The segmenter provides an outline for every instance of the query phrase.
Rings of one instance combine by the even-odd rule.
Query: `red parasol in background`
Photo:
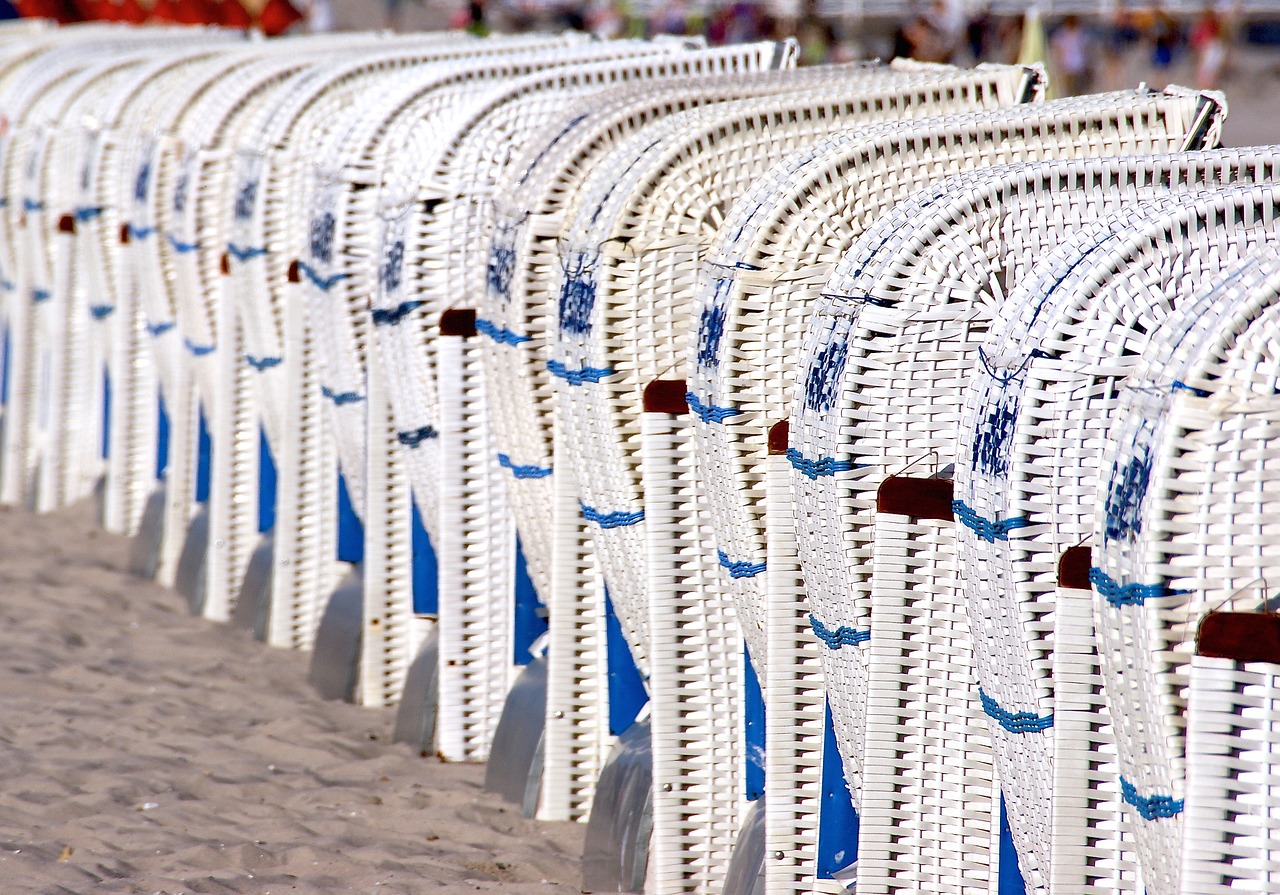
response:
[[[290,0],[177,0],[18,0],[15,4],[21,16],[53,19],[63,23],[91,20],[188,24],[208,24],[240,28],[257,27],[270,36],[280,34],[302,19],[303,15]]]

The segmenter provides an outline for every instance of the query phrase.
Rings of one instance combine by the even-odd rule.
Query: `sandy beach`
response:
[[[579,891],[582,826],[526,821],[515,808],[482,791],[483,766],[445,764],[390,742],[394,712],[320,701],[306,682],[306,656],[268,649],[240,631],[190,617],[177,594],[127,575],[128,541],[99,530],[90,505],[47,516],[0,508],[0,870],[0,891],[30,893],[401,893],[441,892],[566,893]]]

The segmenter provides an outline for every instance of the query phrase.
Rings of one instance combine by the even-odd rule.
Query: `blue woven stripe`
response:
[[[1120,781],[1123,800],[1134,807],[1143,818],[1148,821],[1171,818],[1182,812],[1184,808],[1184,800],[1161,795],[1145,796],[1140,795],[1134,785],[1122,776]]]
[[[1184,390],[1190,392],[1196,396],[1203,398],[1209,396],[1209,391],[1191,386],[1179,380],[1175,380],[1172,385],[1172,391]]]
[[[504,327],[499,326],[488,320],[482,319],[476,319],[476,331],[498,343],[512,346],[530,341],[531,337],[527,335],[522,335]]]
[[[74,209],[74,216],[77,222],[86,222],[99,216],[102,212],[103,208],[99,206],[81,206]]]
[[[500,466],[509,470],[514,478],[521,479],[535,479],[544,478],[552,474],[552,469],[533,465],[522,465],[513,463],[508,455],[504,453],[498,453],[497,458]]]
[[[699,400],[696,394],[691,391],[686,393],[686,402],[691,410],[706,423],[721,423],[730,418],[742,414],[739,409],[727,407],[720,407],[706,404]]]
[[[115,307],[111,305],[95,305],[90,307],[90,312],[93,318],[100,321],[105,319],[114,312]]]
[[[724,551],[718,551],[718,558],[720,565],[728,571],[731,578],[738,579],[755,577],[766,570],[766,563],[753,563],[745,560],[737,561],[730,559]]]
[[[1012,733],[1021,734],[1035,732],[1041,732],[1052,727],[1054,722],[1052,714],[1042,717],[1032,712],[1019,711],[1011,712],[1003,708],[979,687],[979,696],[984,712],[999,723],[1006,730]]]
[[[811,479],[815,480],[820,477],[836,475],[836,473],[850,471],[856,467],[851,461],[839,461],[829,457],[823,457],[816,459],[805,458],[797,449],[789,448],[786,453],[787,459],[796,470]]]
[[[392,309],[373,309],[371,313],[372,322],[376,325],[397,325],[412,312],[425,303],[419,300],[404,301]]]
[[[156,232],[154,227],[138,226],[132,223],[128,223],[127,229],[130,239],[144,240],[148,238]]]
[[[350,274],[344,273],[337,273],[327,277],[323,277],[309,265],[304,262],[299,262],[298,266],[300,272],[306,276],[314,285],[322,291],[327,292],[331,290],[334,285],[350,276]]]
[[[598,525],[602,528],[608,529],[633,525],[638,523],[644,519],[644,514],[643,510],[634,512],[622,511],[602,512],[584,504],[580,504],[583,518]]]
[[[0,280],[0,288],[7,292],[14,290],[15,286],[11,280],[5,278]]]
[[[435,428],[429,425],[427,425],[414,430],[402,431],[397,433],[397,441],[401,444],[412,449],[417,447],[424,441],[437,438],[439,434]]]
[[[48,289],[37,288],[32,290],[31,296],[34,303],[41,303],[47,301],[52,297],[52,293]]]
[[[356,392],[336,392],[328,387],[322,387],[322,395],[338,406],[342,406],[357,403],[365,399],[363,396]]]
[[[614,373],[613,368],[597,368],[585,367],[579,370],[571,370],[562,363],[555,360],[548,360],[545,367],[555,376],[565,380],[570,384],[576,386],[589,382],[598,383],[604,378]]]
[[[1089,579],[1095,590],[1113,606],[1118,607],[1141,605],[1147,600],[1160,598],[1169,594],[1168,588],[1161,584],[1141,584],[1133,583],[1122,585],[1098,567],[1091,567],[1089,574]]]
[[[230,241],[227,245],[227,250],[229,255],[238,261],[244,262],[254,258],[266,255],[269,251],[264,247],[242,246]]]
[[[168,234],[167,239],[172,248],[179,254],[184,254],[192,252],[196,250],[200,247],[198,242],[189,243],[183,242],[172,234]]]
[[[45,204],[39,200],[28,198],[24,198],[23,203],[23,210],[26,212],[36,212],[41,211],[45,208]]]
[[[985,541],[993,543],[997,540],[1008,540],[1009,532],[1021,528],[1027,527],[1030,523],[1026,517],[1016,517],[1000,520],[988,520],[980,515],[962,501],[956,499],[952,504],[953,511],[958,521]]]
[[[187,350],[195,356],[200,357],[210,354],[215,350],[216,345],[198,345],[188,338],[184,338],[184,344]]]
[[[247,364],[260,372],[278,366],[282,363],[282,358],[278,357],[257,357],[246,354],[244,358]]]
[[[171,321],[164,321],[164,322],[153,324],[148,324],[146,327],[148,333],[153,337],[157,337],[173,329],[176,324]]]
[[[872,632],[868,629],[856,629],[845,626],[841,626],[835,629],[828,628],[816,617],[810,613],[809,619],[811,628],[816,636],[829,648],[833,650],[838,650],[844,646],[855,646],[868,642]]]

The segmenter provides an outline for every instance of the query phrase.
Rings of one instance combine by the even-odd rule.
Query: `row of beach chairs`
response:
[[[1224,97],[1170,86],[1049,101],[1040,67],[868,63],[798,69],[792,41],[710,48],[691,38],[601,42],[578,35],[352,34],[272,39],[230,30],[24,23],[0,29],[0,311],[3,329],[0,501],[48,512],[97,495],[105,528],[134,536],[134,569],[180,591],[195,613],[248,627],[270,645],[312,652],[312,680],[323,696],[398,708],[396,738],[450,761],[488,762],[487,786],[541,819],[585,822],[584,889],[658,893],[913,892],[1197,895],[1273,891],[1280,882],[1280,802],[1273,773],[1280,666],[1280,450],[1280,200],[1277,149],[1219,150]]]

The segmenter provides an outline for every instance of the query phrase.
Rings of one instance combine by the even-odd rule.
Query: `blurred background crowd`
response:
[[[1259,125],[1264,136],[1280,130],[1280,102],[1271,86],[1280,82],[1280,0],[1157,0],[1010,0],[0,0],[0,16],[39,15],[66,21],[105,19],[205,22],[259,27],[268,32],[384,27],[400,30],[465,28],[477,33],[567,29],[590,31],[602,37],[673,35],[701,35],[714,44],[798,36],[805,64],[899,57],[967,65],[982,62],[1044,62],[1050,71],[1054,95],[1062,96],[1148,84],[1159,88],[1172,82],[1205,89],[1232,85],[1231,99],[1239,95],[1264,107],[1275,102],[1277,115]]]

